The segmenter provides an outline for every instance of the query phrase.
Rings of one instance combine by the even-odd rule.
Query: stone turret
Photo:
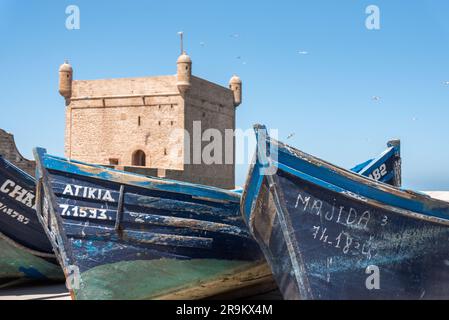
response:
[[[61,65],[59,69],[59,93],[65,98],[66,102],[66,104],[68,104],[72,95],[72,86],[73,74],[73,70],[72,66],[67,62],[69,61],[65,61],[64,64]]]
[[[234,97],[234,105],[235,107],[239,106],[242,102],[242,82],[240,78],[238,76],[234,75],[230,80],[229,84],[229,88],[233,91]]]
[[[190,57],[184,52],[179,56],[179,57],[177,61],[177,85],[178,89],[183,96],[191,87],[192,65],[192,61]]]

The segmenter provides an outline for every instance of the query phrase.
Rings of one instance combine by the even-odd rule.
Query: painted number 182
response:
[[[375,180],[377,181],[379,180],[387,174],[387,169],[386,164],[382,164],[381,166],[373,171],[372,174],[369,175],[370,178]]]

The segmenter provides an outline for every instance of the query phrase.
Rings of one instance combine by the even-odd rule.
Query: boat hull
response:
[[[350,299],[449,299],[449,288],[446,284],[449,279],[449,230],[448,225],[384,210],[357,199],[328,192],[305,181],[281,171],[274,178],[276,191],[269,192],[269,181],[263,184],[252,219],[252,229],[256,238],[263,247],[280,289],[286,299],[323,299],[327,300]],[[286,233],[279,218],[274,197],[279,197],[291,242],[286,241]],[[371,278],[379,269],[379,285],[376,289],[375,278]]]
[[[446,284],[449,279],[449,204],[414,192],[401,190],[337,167],[269,138],[264,127],[258,127],[258,149],[255,163],[251,167],[242,198],[242,212],[253,234],[265,255],[280,289],[285,299],[321,299],[325,300],[380,299],[449,299],[449,288]]]
[[[0,251],[0,278],[15,278],[46,279],[61,280],[65,278],[57,262],[50,243],[37,217],[35,207],[35,180],[30,176],[13,165],[0,156],[0,239],[2,248]]]
[[[37,191],[37,209],[41,222],[49,236],[70,283],[74,299],[161,299],[168,298],[199,299],[259,284],[265,287],[268,282],[275,286],[271,273],[257,244],[252,238],[239,212],[239,194],[171,181],[159,180],[123,172],[50,158],[38,153],[37,162],[41,171]]]

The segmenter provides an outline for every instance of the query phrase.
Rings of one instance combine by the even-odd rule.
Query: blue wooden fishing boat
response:
[[[258,144],[255,160],[250,169],[242,198],[242,213],[266,257],[285,299],[449,299],[449,204],[417,192],[403,190],[338,167],[270,138],[265,127],[255,126]]]
[[[273,278],[262,253],[250,234],[240,213],[240,194],[216,188],[169,180],[149,177],[82,163],[48,155],[44,149],[35,149],[35,156],[37,163],[37,212],[69,281],[71,294],[76,299],[197,299],[219,294],[242,288],[275,286]]]
[[[37,217],[35,209],[35,179],[0,156],[0,279],[19,278],[42,279],[49,279],[58,280],[64,278],[62,271],[58,264],[49,241]]]

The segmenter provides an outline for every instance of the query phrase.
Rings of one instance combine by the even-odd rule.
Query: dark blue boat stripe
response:
[[[369,203],[380,208],[386,209],[397,213],[403,215],[416,219],[431,221],[437,223],[449,225],[449,220],[443,217],[433,216],[429,216],[418,212],[400,208],[392,206],[388,204],[377,201],[372,199],[366,198],[358,194],[350,192],[338,186],[336,186],[291,168],[282,164],[277,164],[280,169],[288,173],[298,177],[316,185],[339,193],[347,197],[349,197],[357,201],[360,201],[365,203]]]
[[[178,235],[166,234],[143,231],[129,230],[118,232],[113,228],[100,227],[96,226],[89,226],[73,223],[65,223],[66,227],[74,229],[70,237],[79,239],[104,240],[118,242],[135,242],[143,244],[150,244],[168,246],[174,246],[209,249],[212,247],[213,238]]]
[[[160,216],[174,217],[181,218],[207,221],[211,222],[227,224],[237,226],[241,228],[245,228],[245,225],[243,221],[234,217],[238,212],[238,206],[228,209],[228,214],[225,216],[221,216],[205,210],[197,211],[191,210],[189,205],[182,202],[165,206],[158,207],[159,202],[155,202],[150,206],[145,206],[132,204],[128,199],[124,206],[125,211],[130,212],[135,212],[145,214],[154,214]],[[99,203],[92,201],[87,201],[83,199],[80,200],[71,198],[60,197],[57,204],[74,206],[82,208],[95,208],[98,210],[117,210],[117,204],[104,202]],[[115,219],[115,212],[108,220]],[[96,217],[94,211],[92,216]],[[78,217],[78,212],[74,214]],[[164,200],[163,203],[167,203]],[[231,215],[233,212],[234,216]]]
[[[100,180],[122,184],[122,183],[133,186],[156,190],[183,194],[207,198],[211,201],[217,200],[221,202],[226,201],[239,203],[240,197],[238,193],[206,186],[195,185],[188,183],[150,177],[146,177],[141,175],[110,169],[98,166],[90,165],[74,161],[70,162],[47,155],[43,159],[43,165],[50,170],[59,171],[92,178],[97,180]]]
[[[155,214],[149,214],[129,211],[125,209],[123,213],[122,223],[148,224],[179,228],[185,228],[202,231],[207,231],[227,234],[249,238],[250,236],[248,232],[239,227],[223,223],[219,223],[195,219],[181,218],[174,216],[163,216]],[[78,204],[74,204],[74,205],[62,202],[58,202],[58,213],[64,217],[65,219],[77,221],[91,221],[99,223],[102,221],[114,223],[115,221],[116,210],[106,209],[100,209],[88,206],[81,206]]]
[[[119,196],[119,190],[109,186],[106,188],[98,188],[88,187],[90,184],[85,181],[71,179],[69,180],[61,180],[59,176],[52,181],[54,192],[60,196],[76,199],[82,199],[96,201],[102,201],[106,202],[117,203]],[[147,204],[151,206],[152,202],[158,201],[158,205],[163,205],[165,201],[167,204],[174,203],[182,203],[191,207],[192,211],[215,213],[225,215],[229,215],[229,207],[235,207],[235,204],[216,202],[218,201],[212,202],[206,200],[193,197],[182,198],[182,200],[178,200],[175,198],[170,198],[168,193],[164,195],[164,199],[157,195],[152,195],[150,190],[146,190],[148,194],[142,194],[134,193],[131,187],[127,188],[125,202],[131,203],[137,201],[141,202],[143,206]]]
[[[292,153],[287,150],[280,149],[279,152],[279,161],[290,167],[295,167],[302,171],[308,172],[315,177],[322,179],[334,185],[337,185],[346,190],[350,190],[363,196],[368,196],[372,199],[408,210],[422,213],[442,218],[449,218],[449,203],[433,199],[429,197],[420,194],[402,191],[399,189],[373,180],[334,166],[326,162],[301,153],[302,157],[297,157]]]

